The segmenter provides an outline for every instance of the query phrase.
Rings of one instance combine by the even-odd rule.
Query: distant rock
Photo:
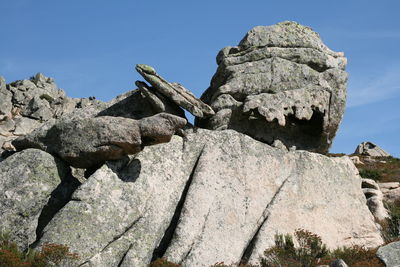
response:
[[[362,143],[358,145],[354,153],[354,154],[358,155],[362,155],[374,157],[387,157],[391,156],[391,155],[375,144],[371,142],[362,142]]]
[[[399,267],[400,265],[400,242],[395,242],[388,244],[379,248],[377,252],[377,256],[385,263],[386,267]]]
[[[320,152],[327,152],[335,135],[342,118],[345,108],[347,75],[345,68],[347,61],[343,54],[334,52],[323,44],[318,34],[309,28],[294,22],[284,22],[269,26],[258,26],[249,31],[238,46],[223,48],[217,56],[218,69],[211,82],[210,86],[202,96],[202,100],[213,108],[216,114],[210,118],[196,119],[196,125],[214,130],[233,129],[246,134],[260,141],[272,144],[277,137],[282,142],[288,147],[295,146],[299,149]]]
[[[139,120],[135,120],[127,118],[106,116],[91,118],[71,119],[65,118],[54,122],[52,121],[48,122],[41,127],[29,134],[16,139],[12,143],[17,150],[29,148],[37,148],[52,154],[57,155],[74,167],[83,168],[90,168],[102,165],[106,160],[116,160],[130,154],[134,154],[140,151],[145,146],[159,143],[168,142],[174,133],[179,129],[186,125],[186,120],[171,114],[162,113],[149,117]]]

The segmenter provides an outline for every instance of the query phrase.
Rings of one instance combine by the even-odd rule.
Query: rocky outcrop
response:
[[[143,77],[143,78],[153,86],[153,89],[148,88],[143,82],[136,83],[144,92],[149,99],[152,100],[154,106],[158,108],[163,109],[161,104],[155,103],[156,102],[160,103],[165,102],[158,98],[156,94],[154,93],[150,95],[150,92],[153,90],[157,92],[168,99],[173,102],[177,105],[185,109],[195,116],[201,118],[210,116],[215,114],[212,108],[198,99],[188,90],[178,83],[170,83],[160,76],[156,72],[153,67],[143,64],[136,65],[136,69]]]
[[[0,163],[0,219],[1,223],[0,228],[0,233],[9,233],[20,247],[24,249],[39,239],[43,228],[59,209],[68,201],[70,196],[79,183],[70,175],[70,170],[66,164],[43,151],[33,149],[29,149],[13,155]]]
[[[354,153],[354,154],[359,155],[369,156],[374,157],[387,157],[391,156],[391,155],[375,144],[371,142],[362,142],[362,143],[358,145]]]
[[[135,156],[105,165],[96,171],[74,194],[71,201],[58,213],[45,229],[40,242],[56,242],[66,244],[74,251],[79,251],[84,266],[145,266],[153,259],[163,256],[184,266],[209,266],[220,261],[231,263],[242,261],[256,261],[267,247],[273,245],[275,232],[290,233],[301,227],[320,235],[325,243],[332,247],[354,244],[376,246],[383,242],[360,189],[361,181],[354,166],[348,158],[331,158],[307,152],[291,152],[271,147],[232,130],[216,132],[198,129],[194,131],[188,130],[185,137],[174,136],[169,143],[147,147]]]
[[[377,256],[385,263],[386,267],[396,267],[400,266],[400,242],[394,242],[387,245],[380,247],[377,252]]]
[[[166,142],[168,142],[176,131],[186,125],[186,120],[171,114],[162,113],[149,117],[140,120],[136,120],[127,118],[106,116],[90,118],[76,118],[70,119],[66,118],[53,122],[49,122],[29,134],[16,139],[12,143],[16,149],[20,150],[28,148],[37,148],[58,156],[74,167],[81,168],[91,168],[102,165],[106,160],[116,160],[130,154],[134,154],[140,151],[144,146]]]
[[[4,150],[12,151],[15,149],[11,144],[12,140],[29,133],[40,126],[45,122],[51,119],[56,119],[80,109],[87,108],[94,108],[100,110],[106,108],[106,104],[93,98],[88,99],[72,98],[66,96],[64,91],[58,88],[53,79],[47,77],[39,73],[27,80],[18,80],[7,85],[4,78],[0,76],[0,160],[1,154]]]
[[[318,34],[309,28],[293,22],[284,22],[271,26],[258,26],[249,31],[239,45],[234,47],[227,47],[221,50],[217,57],[218,68],[207,91],[202,95],[201,99],[212,107],[216,114],[210,118],[198,119],[196,125],[214,130],[233,129],[249,135],[258,140],[271,144],[277,139],[281,141],[288,147],[320,152],[327,152],[337,130],[345,109],[347,75],[345,71],[346,59],[342,53],[333,52],[323,44]]]

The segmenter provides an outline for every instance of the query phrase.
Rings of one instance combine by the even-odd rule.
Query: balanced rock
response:
[[[218,68],[211,82],[210,86],[200,99],[212,107],[216,114],[210,117],[196,120],[196,125],[214,130],[231,129],[247,134],[256,139],[271,145],[277,137],[288,147],[295,146],[299,149],[321,152],[327,152],[341,121],[345,107],[347,74],[345,68],[347,61],[343,54],[334,52],[324,45],[318,34],[309,28],[294,22],[284,22],[271,26],[258,26],[249,31],[239,45],[234,47],[227,47],[221,50],[217,57]]]
[[[265,249],[274,245],[275,233],[292,233],[301,227],[321,236],[323,241],[331,248],[354,244],[375,247],[383,242],[373,217],[365,204],[365,198],[360,188],[361,181],[353,164],[347,157],[333,158],[304,151],[290,152],[286,150],[271,147],[233,130],[217,131],[195,129],[186,131],[185,138],[174,135],[170,142],[146,147],[128,160],[110,161],[99,169],[73,194],[72,199],[53,219],[44,230],[39,245],[48,242],[65,244],[80,255],[81,266],[146,266],[157,257],[165,257],[184,266],[210,266],[218,262],[235,263],[242,261],[258,262]]]
[[[128,154],[134,154],[138,152],[145,146],[169,141],[172,135],[179,129],[186,125],[186,120],[180,117],[165,113],[161,113],[156,115],[138,120],[120,117],[102,116],[104,117],[63,119],[53,122],[49,122],[25,136],[20,137],[12,142],[16,149],[20,150],[28,148],[38,148],[52,154],[58,155],[72,166],[80,168],[88,168],[98,166],[108,160],[114,160],[119,159]]]
[[[177,83],[170,83],[160,76],[156,72],[153,67],[143,64],[137,64],[136,69],[143,77],[147,81],[152,85],[155,90],[178,105],[185,109],[195,116],[200,118],[210,116],[215,114],[212,108],[198,99],[188,90],[181,85]],[[139,86],[141,85],[139,82]]]
[[[358,145],[354,153],[354,154],[361,155],[369,156],[374,157],[386,157],[391,156],[391,155],[375,144],[371,142],[362,142],[362,143]]]

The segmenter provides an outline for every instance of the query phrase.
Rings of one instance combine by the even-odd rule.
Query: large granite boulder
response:
[[[70,170],[68,166],[60,160],[43,151],[34,149],[28,149],[11,156],[0,163],[0,233],[9,233],[13,241],[17,243],[20,248],[25,249],[30,245],[40,238],[41,232],[44,227],[54,215],[68,200],[73,191],[78,185],[77,181],[70,176]]]
[[[295,146],[299,149],[326,153],[335,135],[342,118],[345,107],[347,74],[345,71],[346,59],[342,53],[334,52],[324,45],[318,34],[311,29],[294,22],[284,22],[271,26],[258,26],[249,31],[237,47],[226,47],[220,51],[217,57],[218,68],[209,86],[200,99],[211,106],[216,113],[213,117],[196,119],[196,125],[214,130],[233,129],[246,134],[258,140],[271,144],[278,139],[288,147]]]
[[[119,159],[127,155],[137,153],[145,146],[159,143],[168,142],[176,131],[186,125],[186,119],[177,116],[165,113],[161,113],[156,115],[138,120],[128,118],[107,116],[83,118],[66,118],[55,121],[49,121],[29,134],[15,139],[12,143],[17,150],[29,148],[37,148],[58,156],[74,167],[83,168],[91,168],[101,166],[105,161]]]
[[[215,131],[197,129],[187,130],[185,138],[174,136],[169,143],[146,147],[140,153],[125,159],[106,164],[99,169],[73,194],[72,199],[53,219],[44,230],[39,246],[45,242],[53,242],[65,244],[80,255],[83,266],[146,266],[151,260],[163,256],[184,266],[209,266],[217,262],[234,263],[241,261],[256,262],[266,249],[274,244],[275,233],[292,233],[298,228],[303,228],[321,236],[323,240],[330,248],[355,244],[375,247],[383,242],[373,217],[365,204],[366,200],[361,190],[361,180],[353,164],[347,157],[334,158],[303,151],[289,151],[272,147],[233,130]]]

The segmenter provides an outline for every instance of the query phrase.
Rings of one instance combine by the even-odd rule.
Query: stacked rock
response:
[[[213,108],[216,114],[209,118],[199,119],[195,122],[198,126],[215,130],[232,129],[245,133],[258,140],[271,144],[277,139],[281,141],[288,147],[295,146],[300,149],[326,153],[337,130],[343,115],[345,107],[347,74],[345,68],[347,61],[343,54],[334,52],[324,45],[317,33],[310,28],[294,22],[283,22],[272,26],[258,26],[249,31],[239,45],[234,47],[224,47],[217,56],[218,69],[211,82],[210,86],[202,96],[202,100]]]

